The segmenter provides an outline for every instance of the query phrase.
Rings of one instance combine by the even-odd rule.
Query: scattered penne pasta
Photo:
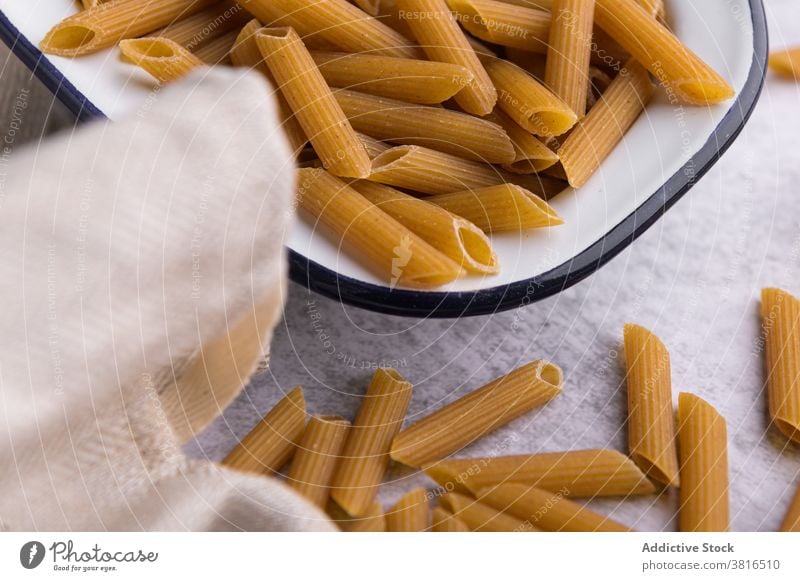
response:
[[[768,61],[769,68],[774,72],[782,77],[794,79],[800,79],[800,47],[796,48],[790,48],[771,52]]]
[[[503,128],[511,141],[514,151],[514,160],[503,164],[503,168],[510,172],[524,174],[540,172],[554,165],[559,160],[558,155],[554,152],[541,141],[519,125],[498,108],[488,118]]]
[[[453,492],[443,495],[439,500],[448,510],[466,526],[469,531],[478,532],[534,532],[538,530],[519,519],[496,509],[470,497]]]
[[[387,511],[385,515],[387,531],[392,532],[422,532],[428,530],[430,526],[430,514],[427,493],[424,488],[416,488],[407,493],[391,508]]]
[[[230,55],[235,42],[237,41],[239,31],[234,30],[223,35],[217,37],[205,43],[195,50],[194,54],[204,62],[210,65],[227,64],[231,63]]]
[[[547,51],[548,36],[551,25],[551,13],[542,10],[494,0],[447,0],[448,5],[459,16],[458,20],[464,28],[479,39],[498,45],[543,53]]]
[[[138,39],[122,40],[119,45],[122,54],[132,62],[144,70],[162,83],[172,82],[184,76],[193,70],[204,65],[202,60],[174,41],[165,38],[151,37],[143,37]]]
[[[441,507],[436,507],[432,512],[432,525],[431,530],[434,532],[468,532],[470,530],[464,522],[464,521],[454,515],[447,510]]]
[[[341,455],[341,451],[350,425],[348,421],[338,416],[312,416],[309,421],[299,442],[287,477],[289,486],[321,508],[325,508],[330,492],[330,482]]]
[[[232,1],[225,1],[214,4],[206,9],[171,23],[164,27],[148,35],[168,39],[191,51],[195,50],[206,43],[230,32],[235,31],[245,25],[249,16],[245,10],[238,4]]]

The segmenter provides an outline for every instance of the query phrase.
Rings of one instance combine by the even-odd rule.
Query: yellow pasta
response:
[[[241,471],[270,474],[275,474],[290,460],[304,431],[306,419],[305,402],[302,387],[296,387],[283,398],[223,460],[222,464]]]
[[[369,54],[355,54],[317,51],[311,54],[326,81],[331,87],[351,88],[362,93],[387,97],[413,103],[430,104],[440,103],[452,97],[466,84],[472,81],[473,75],[470,71],[459,65],[415,59],[388,57]]]
[[[761,314],[764,328],[768,403],[770,418],[777,428],[787,437],[800,443],[800,301],[787,292],[776,288],[764,288],[762,292]]]
[[[521,49],[507,48],[505,52],[506,59],[528,72],[538,80],[544,84],[546,63],[547,59],[546,54],[535,53],[530,51],[526,51]]]
[[[500,185],[427,197],[425,200],[466,219],[488,233],[492,232],[515,231],[553,226],[563,224],[563,221],[551,206],[538,196],[519,186],[512,184],[502,184]]]
[[[769,56],[768,63],[770,69],[777,74],[783,77],[795,79],[800,79],[800,47],[781,50],[771,52]]]
[[[574,451],[480,458],[449,459],[427,466],[424,472],[445,488],[473,494],[479,490],[509,483],[520,483],[554,492],[566,489],[571,497],[593,497],[646,495],[655,493],[656,489],[637,466],[626,456],[617,451],[608,449],[591,449]]]
[[[551,14],[545,11],[493,0],[446,0],[451,9],[459,15],[459,22],[472,34],[480,39],[495,44],[545,53],[547,49],[548,35],[551,24]]]
[[[736,94],[733,88],[717,73],[687,47],[671,32],[634,0],[596,0],[595,22],[654,75],[659,82],[674,93],[677,98],[689,104],[714,104],[730,99]]]
[[[436,507],[432,512],[432,525],[431,530],[434,532],[468,532],[470,530],[464,522],[464,521],[454,515],[447,510],[441,507]]]
[[[193,70],[204,65],[203,61],[180,45],[166,38],[150,37],[144,37],[137,39],[122,40],[119,45],[122,54],[134,64],[140,67],[162,83],[168,83],[184,76]]]
[[[797,491],[782,522],[780,529],[781,532],[800,532],[800,486]]]
[[[386,521],[382,506],[376,502],[371,504],[363,516],[351,519],[342,526],[343,530],[347,532],[386,532]]]
[[[354,0],[354,4],[360,8],[366,13],[372,16],[376,16],[379,14],[380,4],[380,0]]]
[[[370,160],[365,150],[302,42],[292,28],[261,28],[256,35],[256,42],[277,84],[324,166],[336,175],[347,177],[366,177],[370,172]]]
[[[577,115],[562,101],[532,76],[519,67],[507,61],[498,59],[487,66],[487,71],[498,92],[498,106],[522,127],[534,134],[545,137],[561,135],[573,127],[577,120]]]
[[[594,0],[555,0],[553,6],[553,17],[549,37],[544,83],[557,96],[580,118],[585,115],[589,83],[589,71],[592,43],[592,34],[594,14]]]
[[[391,147],[379,140],[361,133],[357,133],[359,139],[364,146],[370,159],[373,159]]]
[[[169,39],[192,51],[201,46],[205,43],[228,33],[244,25],[248,17],[247,13],[236,2],[224,1],[213,5],[206,9],[174,22],[149,35]]]
[[[571,187],[581,187],[598,168],[620,141],[643,110],[653,93],[653,86],[645,69],[634,61],[629,61],[585,117],[581,120],[565,140],[557,152]]]
[[[81,0],[81,3],[84,9],[94,8],[95,7],[102,3],[102,0]]]
[[[458,25],[444,0],[397,0],[398,8],[408,14],[419,16],[409,18],[407,22],[420,46],[431,60],[463,66],[473,74],[473,80],[464,86],[454,97],[459,106],[466,112],[482,116],[491,112],[497,102],[497,93],[474,49]]]
[[[509,513],[527,524],[548,532],[629,532],[631,529],[566,498],[568,491],[550,492],[525,485],[511,483],[478,492],[479,500],[500,511]]]
[[[511,141],[505,131],[497,124],[468,114],[439,107],[423,106],[347,90],[339,90],[334,93],[337,101],[352,125],[356,130],[376,138],[411,145],[420,145],[464,158],[490,163],[503,163],[513,161],[514,151]]]
[[[665,8],[664,4],[664,0],[636,0],[636,2],[646,10],[650,14],[659,18],[663,18]]]
[[[389,453],[392,441],[400,428],[411,398],[412,386],[394,369],[378,369],[371,382],[344,446],[342,457],[334,476],[331,498],[351,516],[363,516],[372,504],[389,462]]]
[[[299,442],[288,475],[288,484],[314,504],[322,508],[326,505],[330,492],[330,482],[340,457],[347,433],[350,426],[349,422],[338,416],[312,416],[309,421]]]
[[[40,45],[41,50],[45,53],[68,57],[91,53],[107,48],[126,38],[133,38],[153,32],[175,20],[201,10],[217,0],[112,0],[69,17],[57,24],[46,34]]]
[[[477,226],[437,206],[384,185],[367,181],[358,181],[351,184],[353,188],[368,200],[465,269],[470,272],[489,274],[498,272],[500,268],[497,258],[486,235]]]
[[[430,414],[399,433],[392,443],[391,455],[393,459],[409,466],[420,467],[441,459],[459,450],[503,425],[544,404],[561,393],[564,375],[558,366],[545,360],[538,360],[522,366]]]
[[[680,466],[680,498],[679,527],[682,532],[723,532],[729,530],[729,518],[727,436],[725,419],[706,401],[690,393],[680,393],[678,403]]]
[[[537,138],[519,125],[498,108],[488,118],[501,126],[505,131],[512,143],[514,151],[514,158],[512,162],[503,164],[503,168],[514,173],[535,173],[553,166],[558,160],[558,156]]]
[[[406,494],[390,509],[385,514],[387,532],[421,532],[427,530],[430,525],[430,517],[427,493],[424,488],[416,488]]]
[[[230,62],[230,53],[238,37],[239,31],[232,31],[217,37],[205,43],[195,50],[194,54],[206,63],[211,65],[222,64],[226,64]]]
[[[452,492],[442,496],[439,500],[454,516],[464,523],[468,530],[475,532],[535,532],[537,529],[512,516],[497,510],[470,497]]]
[[[298,170],[299,191],[298,200],[300,207],[326,225],[349,247],[367,259],[369,265],[388,280],[393,288],[397,284],[418,288],[442,285],[452,281],[462,273],[461,267],[373,204],[349,186],[321,169],[302,168]]]
[[[629,454],[646,475],[656,481],[666,485],[678,486],[680,482],[676,447],[672,398],[670,357],[667,348],[655,335],[643,327],[626,323],[624,330],[624,347],[627,376],[628,422]]]

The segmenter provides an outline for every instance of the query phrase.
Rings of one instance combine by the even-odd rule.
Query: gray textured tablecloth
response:
[[[566,371],[565,393],[545,407],[518,420],[461,452],[463,456],[549,451],[610,446],[624,451],[626,402],[621,364],[621,330],[628,320],[650,327],[671,350],[674,391],[690,390],[708,399],[728,420],[733,530],[776,530],[800,479],[800,449],[773,430],[768,431],[758,310],[760,287],[774,284],[800,295],[800,85],[770,77],[752,120],[724,158],[690,193],[633,245],[590,278],[563,293],[523,309],[490,316],[457,320],[415,320],[387,316],[346,307],[291,284],[285,314],[273,342],[270,370],[259,375],[224,415],[190,446],[190,454],[218,459],[293,385],[305,386],[310,412],[353,417],[375,365],[394,365],[416,385],[409,416],[412,420],[524,362],[541,357],[553,359]],[[31,87],[30,104],[17,139],[34,138],[41,130],[70,123],[58,106],[53,113],[46,94],[0,51],[3,67],[0,131],[7,132],[9,106],[22,88]],[[591,503],[596,509],[640,530],[674,530],[675,494],[626,500],[598,500]],[[795,0],[766,0],[773,47],[800,43],[800,11]],[[398,467],[380,496],[387,504],[411,486],[433,484],[423,476]]]

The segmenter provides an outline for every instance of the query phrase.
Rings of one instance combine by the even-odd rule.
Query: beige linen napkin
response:
[[[292,216],[293,161],[281,134],[267,84],[260,78],[236,70],[201,71],[173,86],[154,92],[130,118],[114,123],[100,122],[50,138],[37,148],[14,150],[0,205],[0,528],[23,530],[333,530],[329,519],[274,479],[242,474],[185,458],[180,447],[222,411],[254,371],[279,316],[286,285],[282,241]]]

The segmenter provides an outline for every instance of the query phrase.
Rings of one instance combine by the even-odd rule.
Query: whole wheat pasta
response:
[[[364,146],[370,159],[373,159],[385,151],[392,147],[379,140],[361,133],[357,133],[358,137]]]
[[[546,54],[537,53],[509,47],[505,50],[506,59],[523,69],[529,73],[542,83],[544,83],[546,64],[547,58]]]
[[[665,9],[664,0],[636,0],[637,3],[644,8],[647,12],[653,16],[663,19],[665,13]]]
[[[679,486],[678,464],[675,437],[672,397],[670,357],[667,348],[653,333],[643,327],[627,323],[624,328],[624,341],[625,363],[627,372],[628,428],[629,449],[631,457],[647,476],[665,485]]]
[[[121,40],[119,44],[121,53],[133,63],[147,72],[161,83],[168,83],[184,76],[193,70],[204,65],[203,61],[182,46],[166,38],[150,37],[143,37],[138,39]]]
[[[511,141],[503,128],[494,123],[468,114],[439,107],[424,106],[343,89],[335,92],[335,97],[351,124],[356,130],[376,138],[411,145],[420,145],[464,158],[489,163],[506,163],[514,160],[514,151]]]
[[[378,503],[374,501],[369,507],[365,513],[361,517],[353,518],[343,524],[342,529],[347,532],[386,532],[386,521],[382,506]]]
[[[770,69],[777,74],[783,77],[795,79],[800,79],[800,47],[795,47],[771,52],[769,56],[768,63]]]
[[[431,530],[434,532],[469,532],[470,529],[467,526],[461,519],[442,507],[436,507],[432,512],[432,525]]]
[[[785,436],[800,443],[800,301],[787,292],[776,288],[764,288],[762,292],[761,313],[765,339],[765,355],[767,375],[767,387],[769,414],[774,424]]]
[[[435,104],[443,102],[452,97],[466,84],[472,81],[473,75],[469,70],[459,65],[415,59],[389,57],[366,54],[355,54],[318,51],[311,54],[326,81],[331,87],[350,88],[363,93],[391,98],[406,102],[425,104]]]
[[[570,491],[549,492],[523,484],[504,484],[496,487],[480,491],[477,495],[479,500],[500,511],[506,512],[530,525],[549,532],[627,532],[631,529],[566,498]]]
[[[380,0],[353,0],[353,3],[366,13],[374,17],[378,16],[380,11]]]
[[[302,387],[296,387],[277,403],[250,432],[228,455],[221,463],[226,466],[240,471],[271,474],[277,473],[291,458],[304,431],[306,419],[305,402]]]
[[[329,498],[331,478],[340,459],[341,452],[350,424],[347,420],[337,416],[312,416],[309,421],[299,442],[288,475],[288,485],[320,508],[324,508]]]
[[[514,151],[514,161],[503,164],[503,168],[514,173],[535,173],[546,169],[554,165],[558,160],[557,154],[529,132],[521,127],[500,109],[496,109],[488,118],[503,128],[511,141]]]
[[[384,185],[362,180],[350,184],[353,188],[367,199],[469,272],[488,274],[496,273],[500,270],[500,266],[489,240],[482,230],[470,222],[426,201],[414,197]]]
[[[562,452],[478,458],[449,459],[426,466],[424,471],[439,484],[462,492],[475,494],[479,490],[509,483],[520,483],[554,492],[567,489],[571,497],[594,497],[646,495],[655,493],[656,489],[637,466],[626,456],[617,451],[608,449],[591,449]]]
[[[465,29],[478,38],[490,43],[544,53],[547,49],[548,36],[551,24],[551,14],[545,11],[493,0],[447,0],[448,5],[459,16],[458,20]]]
[[[573,127],[577,120],[577,115],[560,99],[528,73],[510,62],[499,59],[486,66],[487,70],[498,92],[498,106],[521,126],[536,135],[547,137],[561,135]]]
[[[349,434],[342,452],[342,458],[334,476],[331,498],[351,516],[363,516],[372,504],[389,462],[391,442],[400,428],[412,395],[412,386],[394,369],[378,369],[374,375]]]
[[[329,227],[349,247],[367,260],[369,266],[385,277],[393,287],[399,284],[416,288],[423,288],[445,284],[452,281],[462,273],[461,266],[456,263],[377,207],[348,185],[321,169],[304,168],[298,170],[299,191],[298,202],[301,208]]]
[[[166,38],[175,42],[187,49],[193,51],[207,42],[243,26],[247,23],[248,15],[237,3],[230,1],[224,1],[213,5],[206,9],[174,22],[159,30],[149,35],[152,36]]]
[[[323,164],[334,174],[347,177],[366,177],[370,171],[370,160],[365,150],[302,42],[292,28],[261,28],[256,35],[256,42],[277,84]]]
[[[444,506],[457,518],[465,524],[468,530],[475,532],[534,532],[539,530],[512,516],[497,510],[470,497],[455,492],[451,492],[440,497],[439,502]]]
[[[544,84],[549,88],[576,113],[579,118],[585,116],[589,83],[589,71],[592,43],[592,35],[594,12],[594,0],[555,0],[553,7],[553,17],[549,38]]]
[[[87,9],[92,8],[97,6],[103,2],[103,0],[81,0],[81,3],[84,9]]]
[[[587,109],[592,108],[601,98],[603,94],[609,87],[613,80],[611,76],[600,68],[593,66],[591,66],[589,70],[589,90],[587,94]]]
[[[471,36],[467,36],[467,40],[469,44],[475,52],[479,60],[484,66],[489,62],[497,58],[497,53],[482,42]]]
[[[425,200],[468,220],[486,232],[516,231],[560,225],[563,221],[553,208],[538,196],[519,186],[512,184],[502,184],[500,185],[426,197]]]
[[[729,530],[729,518],[727,436],[725,419],[706,401],[690,393],[680,393],[678,406],[680,465],[680,498],[679,527],[681,531],[723,532]]]
[[[409,15],[407,22],[419,44],[430,60],[463,66],[473,74],[473,80],[454,96],[457,103],[467,112],[476,115],[486,115],[493,109],[497,100],[497,93],[488,76],[481,61],[457,23],[444,0],[397,0],[397,7]]]
[[[50,29],[39,45],[44,53],[68,57],[91,53],[107,48],[126,38],[133,38],[150,33],[179,18],[188,16],[212,4],[215,0],[113,0],[82,11],[63,20]]]
[[[205,43],[195,50],[194,54],[203,61],[211,65],[230,63],[230,54],[237,39],[240,31],[233,30],[223,35],[217,37]]]
[[[422,488],[416,488],[406,494],[391,508],[385,514],[387,532],[421,532],[427,530],[430,525],[430,516],[427,492]]]
[[[734,89],[717,73],[687,47],[671,32],[634,0],[596,0],[595,22],[654,75],[658,81],[674,92],[675,96],[688,104],[714,104],[730,99],[735,95]]]
[[[619,73],[589,112],[577,125],[565,140],[558,151],[561,164],[571,186],[581,188],[622,139],[643,110],[653,93],[653,86],[645,69],[634,61],[628,61],[623,71]]]
[[[781,532],[800,532],[800,488],[799,486],[783,520],[780,529]]]
[[[459,450],[503,425],[560,395],[563,383],[563,375],[559,366],[544,360],[537,360],[520,367],[430,414],[399,433],[392,443],[391,455],[393,459],[409,466],[420,467],[441,459]]]

